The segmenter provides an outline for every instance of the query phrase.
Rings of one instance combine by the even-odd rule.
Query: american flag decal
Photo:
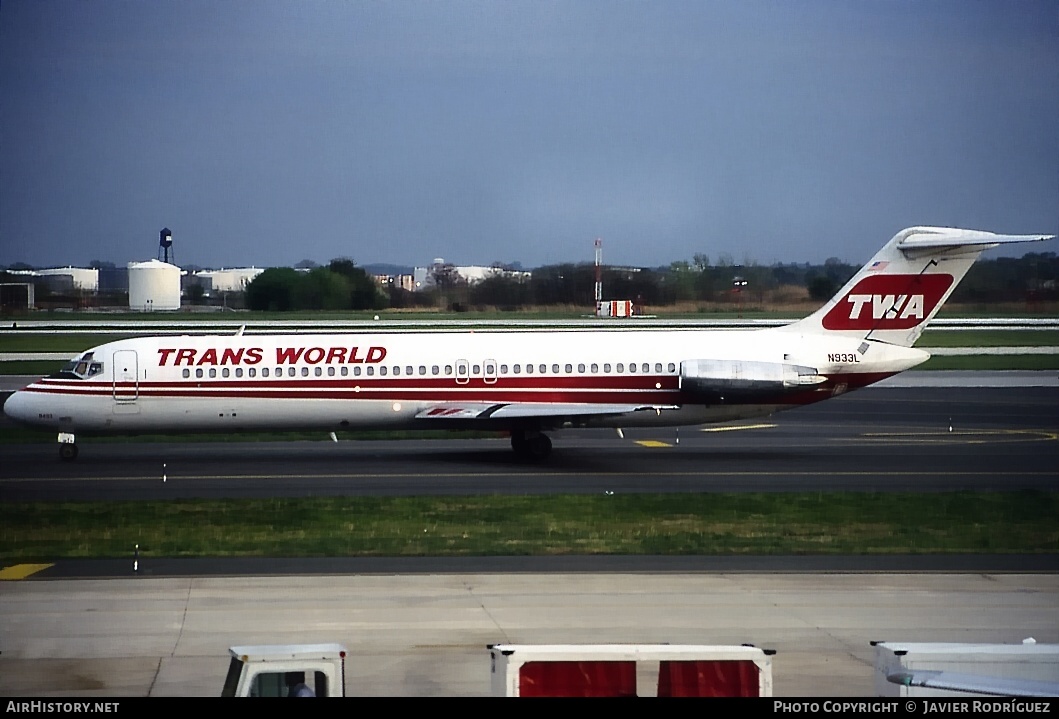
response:
[[[884,270],[888,266],[889,262],[885,261],[878,261],[871,264],[867,269],[871,272]]]

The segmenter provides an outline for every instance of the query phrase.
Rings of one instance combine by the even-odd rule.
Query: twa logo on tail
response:
[[[856,284],[825,316],[822,323],[824,328],[830,330],[910,329],[921,323],[933,313],[941,299],[953,284],[954,278],[946,273],[925,275],[876,275],[866,277]]]

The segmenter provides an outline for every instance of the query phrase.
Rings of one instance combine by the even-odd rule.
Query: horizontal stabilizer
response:
[[[925,228],[919,228],[899,240],[896,246],[901,250],[910,250],[922,248],[945,248],[965,246],[988,246],[1050,240],[1055,235],[1020,235],[998,234],[984,231],[949,228]]]

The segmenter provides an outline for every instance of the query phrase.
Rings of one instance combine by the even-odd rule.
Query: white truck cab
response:
[[[256,645],[248,646],[234,646],[229,649],[231,660],[222,691],[223,697],[293,697],[297,696],[340,697],[345,695],[345,658],[348,652],[343,645],[331,644]]]

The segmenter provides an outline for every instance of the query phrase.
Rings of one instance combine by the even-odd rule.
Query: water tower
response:
[[[167,228],[163,228],[160,232],[159,247],[159,254],[158,258],[169,265],[171,258],[171,248],[173,243],[171,231]],[[175,261],[175,253],[172,253],[172,257]]]

